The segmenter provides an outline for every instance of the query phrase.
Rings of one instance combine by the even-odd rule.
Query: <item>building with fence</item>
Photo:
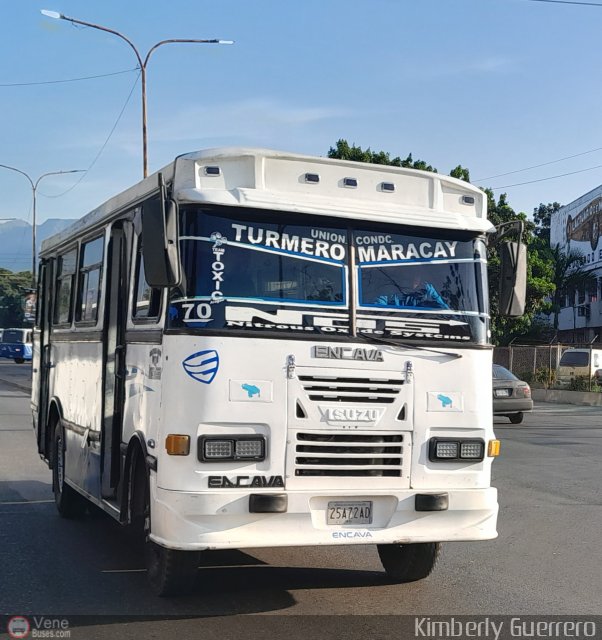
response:
[[[561,344],[556,343],[544,345],[528,345],[514,344],[504,347],[494,347],[493,363],[501,365],[512,371],[519,379],[529,382],[533,387],[548,388],[556,386],[556,380],[557,370],[563,353],[568,349],[578,348],[591,350],[595,346],[591,344]],[[597,388],[595,384],[591,384],[592,380],[588,380],[586,384],[590,390]]]
[[[557,338],[559,342],[582,343],[602,343],[602,241],[602,185],[564,206],[551,216],[550,243],[552,247],[560,245],[561,251],[577,250],[583,255],[586,267],[590,268],[595,278],[588,287],[564,292],[564,300],[559,316],[559,329]]]

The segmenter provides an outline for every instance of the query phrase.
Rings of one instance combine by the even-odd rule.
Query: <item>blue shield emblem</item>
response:
[[[219,356],[216,350],[203,350],[187,357],[182,363],[183,368],[189,376],[198,381],[205,384],[210,384],[217,374],[219,367]]]

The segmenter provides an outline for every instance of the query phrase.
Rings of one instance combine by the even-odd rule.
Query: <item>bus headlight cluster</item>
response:
[[[442,438],[431,438],[429,442],[429,460],[433,462],[458,461],[478,461],[483,460],[485,452],[485,444],[483,440],[479,439],[468,439],[456,438],[452,439]]]
[[[253,436],[243,435],[223,437],[217,436],[200,436],[198,442],[198,459],[202,462],[247,461],[261,461],[265,459],[266,447],[266,439],[262,436]]]

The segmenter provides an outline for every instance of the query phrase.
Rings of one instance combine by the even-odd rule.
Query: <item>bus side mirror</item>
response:
[[[142,249],[146,282],[152,287],[160,287],[177,286],[181,280],[181,272],[179,250],[178,225],[178,208],[175,200],[164,198],[164,188],[162,188],[159,196],[145,201],[142,206]]]
[[[501,262],[500,275],[499,308],[500,316],[518,317],[523,315],[525,310],[527,273],[527,252],[526,245],[521,242],[502,242],[500,246],[500,258]]]

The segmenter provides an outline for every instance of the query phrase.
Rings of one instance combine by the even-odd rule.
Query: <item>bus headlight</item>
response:
[[[206,440],[204,443],[204,448],[203,452],[204,458],[208,460],[219,459],[230,459],[233,457],[234,447],[234,442],[231,440]]]
[[[484,456],[484,442],[480,441],[466,441],[460,443],[460,459],[471,459],[482,460]]]
[[[485,445],[483,440],[479,439],[468,439],[456,438],[452,439],[436,438],[431,438],[429,442],[429,461],[434,462],[457,461],[479,461],[483,460],[485,451]]]
[[[222,437],[218,436],[200,436],[198,443],[198,459],[202,462],[239,461],[261,461],[265,459],[266,447],[266,439],[262,436],[254,436],[239,436]]]

